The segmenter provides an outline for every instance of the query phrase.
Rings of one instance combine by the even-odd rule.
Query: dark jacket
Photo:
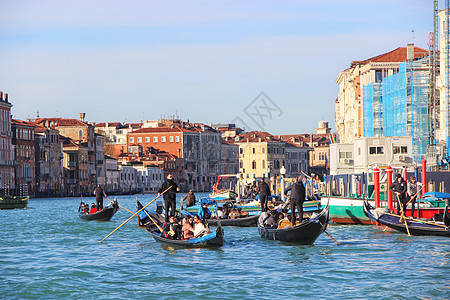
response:
[[[103,199],[104,193],[103,189],[101,187],[97,187],[94,192],[94,193],[96,197],[96,199],[102,200]]]
[[[287,195],[288,191],[291,191],[291,200],[298,201],[304,201],[305,199],[305,195],[306,191],[302,181],[297,181],[297,182],[285,189],[285,195]]]
[[[261,181],[258,187],[258,188],[257,192],[261,195],[267,195],[267,196],[271,195],[270,187],[269,186],[265,181]]]
[[[165,190],[164,199],[169,200],[175,200],[177,188],[178,188],[177,185],[173,179],[167,179],[162,185],[158,192],[158,193],[162,194]],[[167,192],[166,190],[170,187],[170,188]]]
[[[407,182],[402,179],[402,181],[395,180],[391,185],[389,188],[393,193],[398,192],[400,193],[400,197],[406,196],[405,195],[407,188]],[[396,198],[394,195],[394,199]]]
[[[189,192],[185,197],[183,200],[186,199],[186,206],[189,207],[195,205],[196,199],[195,195],[194,194]]]

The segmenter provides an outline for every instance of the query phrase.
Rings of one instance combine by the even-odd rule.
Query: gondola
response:
[[[448,211],[448,201],[444,211],[443,216],[445,226],[450,227],[450,215]]]
[[[22,209],[27,208],[29,198],[28,196],[22,197],[13,197],[4,195],[0,195],[0,210],[5,209]]]
[[[81,220],[90,221],[94,221],[92,220],[99,221],[109,221],[117,211],[119,206],[117,201],[116,198],[113,202],[109,204],[100,211],[98,211],[92,214],[89,214],[83,213],[79,211],[79,217]]]
[[[220,219],[214,218],[206,219],[207,224],[211,226],[218,226],[218,222],[219,223],[223,226],[249,227],[256,226],[258,218],[259,218],[259,214],[254,215],[250,215],[246,214],[249,216],[244,217],[234,218],[218,218]],[[193,216],[196,214],[182,209],[181,214],[184,215]]]
[[[385,211],[385,209],[374,209],[366,200],[363,207],[364,212],[368,218],[374,221],[396,230],[404,233],[408,233],[408,230],[411,235],[426,235],[443,236],[450,237],[450,227],[449,229],[450,222],[447,210],[447,206],[444,212],[444,222],[439,222],[431,220],[423,220],[415,219],[408,217],[400,221],[400,216]]]
[[[329,220],[329,207],[328,205],[318,214],[313,214],[310,218],[304,219],[301,223],[296,225],[279,229],[268,228],[264,226],[263,222],[266,217],[266,213],[261,215],[258,221],[258,230],[260,237],[272,240],[278,240],[283,242],[294,243],[304,245],[312,245],[321,234],[326,230]]]
[[[191,238],[187,240],[174,240],[163,237],[158,227],[162,229],[163,223],[161,220],[161,216],[155,213],[150,213],[144,209],[138,215],[138,227],[145,229],[154,239],[156,241],[168,245],[183,248],[214,248],[223,246],[224,242],[224,233],[222,228],[219,224],[215,231],[211,233],[201,237],[197,238]],[[137,206],[139,210],[144,206],[137,200]],[[149,219],[149,215],[151,216],[153,220]],[[158,226],[155,225],[155,221],[156,223]]]

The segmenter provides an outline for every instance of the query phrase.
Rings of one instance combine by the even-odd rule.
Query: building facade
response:
[[[15,155],[17,163],[15,170],[16,190],[15,194],[22,196],[34,196],[36,189],[36,182],[35,169],[36,163],[35,152],[35,126],[27,122],[13,119],[11,127],[13,133],[13,137],[12,141],[15,149]]]
[[[8,100],[8,94],[6,93],[0,92],[0,192],[4,194],[11,194],[11,191],[15,191],[15,169],[16,163],[14,155],[14,147],[12,143],[12,138],[13,136],[11,128],[11,110],[12,104]]]

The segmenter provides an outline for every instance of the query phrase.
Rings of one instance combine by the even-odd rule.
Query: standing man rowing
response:
[[[167,178],[167,179],[162,185],[158,192],[158,196],[159,196],[165,191],[166,191],[164,195],[165,211],[165,222],[169,222],[169,216],[175,216],[176,202],[176,192],[180,190],[177,185],[173,179],[173,175],[168,173]],[[169,215],[169,210],[170,210],[170,214]]]
[[[107,197],[106,196],[103,189],[102,188],[100,184],[99,183],[97,187],[94,191],[94,195],[96,196],[96,206],[98,211],[102,210],[103,208],[103,196]]]

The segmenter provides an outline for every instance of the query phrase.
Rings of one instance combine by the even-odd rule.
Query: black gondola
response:
[[[211,226],[217,226],[219,222],[222,226],[232,226],[245,227],[249,227],[256,226],[258,221],[259,215],[248,215],[250,216],[240,218],[236,218],[232,219],[233,218],[223,219],[216,219],[212,218],[210,219],[206,219],[206,222]]]
[[[302,221],[300,224],[279,229],[275,229],[264,227],[263,222],[264,214],[261,214],[260,218],[258,221],[258,231],[260,236],[267,239],[299,244],[306,245],[312,245],[323,232],[325,231],[329,221],[328,204],[320,213]]]
[[[109,221],[117,211],[119,206],[117,200],[114,200],[113,203],[109,204],[100,211],[98,211],[92,214],[88,214],[81,212],[79,212],[79,217],[81,220],[90,221],[94,221],[92,220],[99,221]]]
[[[450,237],[450,229],[445,222],[438,222],[430,220],[423,220],[415,219],[407,217],[400,222],[400,216],[379,209],[375,209],[365,200],[363,208],[364,212],[367,217],[374,221],[401,232],[404,233],[408,233],[408,230],[411,235],[428,235],[443,236]],[[444,221],[448,216],[447,209],[445,209],[444,216]],[[450,223],[450,219],[448,222]]]
[[[163,224],[161,220],[161,216],[155,213],[150,213],[144,209],[143,211],[138,214],[138,227],[145,229],[154,239],[154,240],[168,245],[185,248],[212,248],[219,247],[223,246],[224,242],[224,233],[222,228],[219,223],[219,225],[214,232],[198,238],[191,238],[187,240],[176,240],[165,238],[158,227],[162,228]],[[141,203],[137,201],[138,210],[143,207]],[[153,221],[149,218],[149,214],[152,217]],[[155,221],[156,223],[158,226],[155,225]]]

